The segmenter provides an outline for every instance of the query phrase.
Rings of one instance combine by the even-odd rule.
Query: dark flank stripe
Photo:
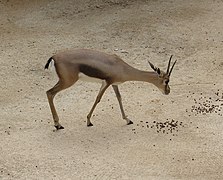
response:
[[[110,78],[105,74],[107,73],[105,73],[100,70],[90,66],[82,64],[80,64],[79,67],[79,71],[84,74],[90,77],[98,78],[100,79],[107,80]]]

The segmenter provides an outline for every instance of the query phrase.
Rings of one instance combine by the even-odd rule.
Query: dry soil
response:
[[[223,179],[223,79],[223,0],[168,0],[128,0],[41,0],[37,1],[21,0],[0,0],[0,7],[0,114],[0,179],[42,179],[46,180],[69,179],[138,179],[153,180],[194,179],[201,180],[210,179],[219,180]],[[45,92],[58,81],[53,71],[44,71],[43,67],[48,59],[57,51],[71,48],[86,48],[95,49],[118,55],[131,65],[142,70],[150,70],[148,60],[165,71],[169,57],[173,53],[173,60],[178,60],[170,80],[171,92],[169,96],[164,96],[151,84],[139,82],[130,82],[120,85],[124,106],[129,118],[133,121],[133,125],[127,126],[121,116],[115,95],[111,87],[105,94],[102,100],[95,110],[92,120],[94,127],[86,127],[86,117],[100,88],[99,84],[80,82],[56,96],[55,102],[64,130],[54,131],[53,123]]]

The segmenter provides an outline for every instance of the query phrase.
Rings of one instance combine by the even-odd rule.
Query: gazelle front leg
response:
[[[124,107],[123,109],[121,94],[120,93],[117,85],[112,85],[112,86],[114,90],[119,103],[120,109],[122,114],[122,118],[127,121],[127,125],[133,124],[133,122],[129,119],[127,117],[124,111]]]
[[[87,116],[87,126],[93,126],[93,125],[90,120],[91,117],[94,110],[96,106],[100,101],[105,91],[110,85],[110,84],[105,81],[104,82],[103,80],[102,85],[95,101],[88,115]]]

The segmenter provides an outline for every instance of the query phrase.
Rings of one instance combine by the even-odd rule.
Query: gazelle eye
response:
[[[169,82],[169,80],[167,80],[166,79],[165,84],[168,84]]]

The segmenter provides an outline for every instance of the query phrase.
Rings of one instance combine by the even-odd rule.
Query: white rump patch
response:
[[[55,65],[55,61],[52,59],[49,65],[49,68],[47,68],[51,71],[53,71],[54,70],[55,72],[55,67],[54,63]]]

